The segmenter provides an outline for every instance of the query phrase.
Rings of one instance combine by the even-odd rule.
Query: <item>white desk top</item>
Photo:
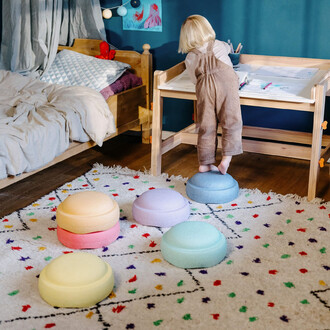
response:
[[[304,103],[314,103],[315,99],[311,94],[311,90],[316,83],[320,81],[325,72],[316,68],[281,67],[267,66],[256,66],[241,64],[235,70],[242,80],[246,75],[248,83],[239,91],[240,97],[259,99]],[[168,90],[195,93],[195,86],[191,81],[186,70],[182,73],[166,83],[157,87],[161,90]],[[269,87],[263,88],[270,83]]]

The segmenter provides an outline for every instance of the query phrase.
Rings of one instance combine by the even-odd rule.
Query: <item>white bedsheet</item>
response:
[[[86,142],[91,139],[101,146],[105,137],[114,133],[116,129],[113,116],[107,104],[101,94],[89,88],[76,86],[69,87],[49,84],[33,78],[26,77],[16,73],[0,70],[0,180],[10,175],[16,175],[37,169],[45,165],[68,148],[70,141]]]

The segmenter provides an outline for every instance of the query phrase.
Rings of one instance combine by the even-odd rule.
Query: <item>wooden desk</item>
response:
[[[275,129],[262,128],[243,126],[243,151],[250,152],[309,160],[310,164],[308,188],[308,200],[314,199],[316,195],[316,188],[319,172],[319,160],[329,154],[330,146],[330,137],[323,135],[323,125],[325,106],[325,97],[330,88],[330,60],[286,57],[278,57],[255,55],[243,55],[239,58],[241,64],[276,66],[318,68],[318,73],[310,89],[310,93],[312,101],[296,102],[245,97],[239,97],[242,105],[313,112],[313,133],[308,133]],[[197,145],[197,129],[195,123],[185,128],[163,141],[162,136],[163,98],[174,98],[192,100],[196,100],[195,92],[163,89],[162,86],[180,74],[185,70],[185,64],[182,62],[165,71],[155,71],[154,76],[153,107],[152,138],[151,171],[152,175],[160,175],[162,155],[182,143]],[[218,135],[218,145],[221,146],[221,137]]]

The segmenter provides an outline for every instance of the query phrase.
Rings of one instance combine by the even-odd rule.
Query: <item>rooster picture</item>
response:
[[[128,8],[128,14],[123,19],[123,28],[129,30],[134,30],[157,31],[162,31],[161,5],[161,0],[140,0],[138,6],[133,6],[130,8]]]

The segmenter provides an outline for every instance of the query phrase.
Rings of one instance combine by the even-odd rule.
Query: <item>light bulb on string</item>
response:
[[[125,6],[120,6],[119,8],[118,6],[117,13],[119,16],[126,16],[127,14],[127,10]]]
[[[132,7],[136,8],[136,7],[140,6],[140,0],[129,0],[127,1],[121,5],[112,7],[110,8],[101,8],[103,9],[102,16],[103,14],[103,18],[108,19],[112,17],[112,9],[117,9],[117,14],[120,16],[126,16],[127,14],[127,9],[125,6],[129,3],[130,3]]]
[[[112,13],[111,9],[104,9],[102,13],[103,17],[103,18],[108,19],[110,19],[112,17]]]

